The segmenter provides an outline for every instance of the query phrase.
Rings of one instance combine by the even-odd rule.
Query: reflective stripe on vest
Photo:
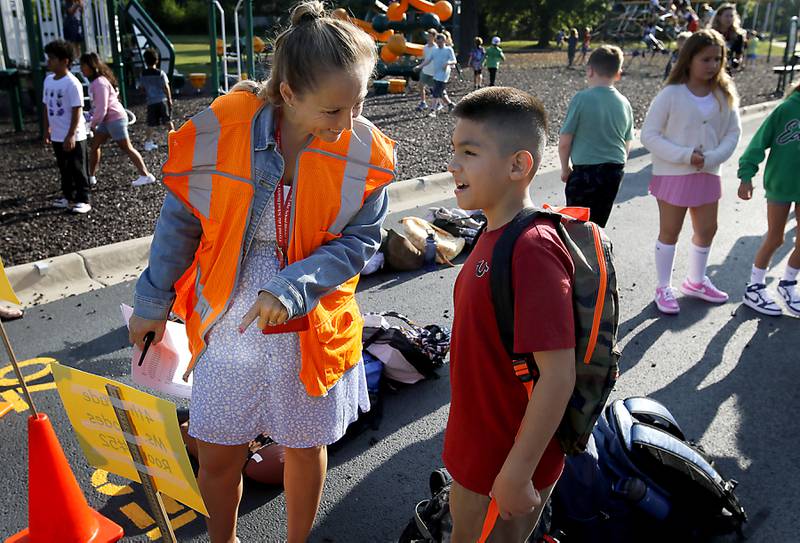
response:
[[[233,92],[214,101],[211,106],[194,117],[170,137],[169,157],[163,168],[165,184],[201,221],[203,232],[194,262],[177,283],[174,309],[186,322],[192,358],[186,379],[205,348],[205,334],[225,312],[235,289],[244,249],[243,244],[250,218],[254,189],[253,124],[264,103],[249,92]],[[360,118],[333,144],[314,139],[298,154],[289,249],[289,263],[305,258],[321,245],[338,237],[372,192],[390,182],[394,178],[395,144],[365,119]],[[310,396],[325,395],[345,371],[360,361],[362,320],[354,298],[358,275],[347,281],[322,298],[317,306],[309,310],[310,330],[299,333],[302,363],[299,377]]]

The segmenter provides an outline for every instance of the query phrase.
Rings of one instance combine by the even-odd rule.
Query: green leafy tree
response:
[[[560,27],[595,26],[606,17],[609,7],[608,0],[485,0],[480,3],[479,28],[483,35],[498,34],[505,38],[528,39],[537,38],[539,46],[546,47]]]

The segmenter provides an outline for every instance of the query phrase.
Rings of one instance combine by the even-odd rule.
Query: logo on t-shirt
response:
[[[476,277],[481,278],[487,273],[489,272],[489,265],[486,260],[480,260],[476,266]]]
[[[776,142],[779,145],[785,145],[794,141],[800,141],[800,121],[793,119],[787,123],[782,133],[777,137]]]

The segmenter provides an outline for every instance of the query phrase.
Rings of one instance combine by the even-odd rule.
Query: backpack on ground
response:
[[[706,541],[712,536],[737,532],[742,537],[742,525],[748,519],[734,492],[737,482],[722,477],[711,459],[699,445],[686,439],[679,425],[667,408],[655,400],[640,396],[612,402],[600,418],[584,453],[567,458],[567,464],[553,495],[553,527],[564,532],[563,542],[632,543],[642,541]]]
[[[381,361],[384,366],[384,375],[388,378],[401,383],[412,384],[427,378],[439,378],[435,370],[443,365],[450,347],[450,331],[435,324],[423,326],[417,325],[407,317],[397,312],[389,311],[380,313],[364,313],[363,349]],[[403,324],[390,326],[386,318],[398,319]]]
[[[452,520],[449,508],[449,498],[452,482],[452,478],[446,468],[440,468],[430,473],[429,484],[431,498],[420,501],[415,507],[414,514],[399,539],[398,543],[439,543],[443,541],[449,541],[452,530]]]
[[[611,242],[600,227],[588,221],[588,211],[584,208],[563,208],[559,210],[539,210],[528,208],[520,212],[502,233],[493,251],[490,281],[495,314],[502,341],[513,362],[514,370],[521,381],[528,387],[538,378],[538,370],[531,353],[514,353],[514,299],[512,269],[512,259],[517,239],[535,219],[545,218],[551,221],[569,252],[575,267],[573,293],[576,340],[576,381],[574,390],[556,435],[566,454],[576,454],[585,450],[590,434],[617,380],[619,352],[616,343],[619,314],[619,305]]]
[[[430,476],[429,483],[431,498],[420,501],[415,507],[413,516],[408,523],[397,543],[440,543],[450,541],[450,535],[452,531],[452,519],[449,508],[449,496],[453,480],[448,471],[443,467],[433,471]],[[553,541],[546,536],[550,529],[550,521],[552,514],[552,510],[549,500],[545,505],[538,525],[535,531],[527,541],[536,543]]]

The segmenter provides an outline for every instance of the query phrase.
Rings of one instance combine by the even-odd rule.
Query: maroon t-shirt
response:
[[[490,285],[493,249],[505,227],[482,234],[456,280],[454,295],[454,317],[450,358],[451,404],[445,436],[443,458],[445,466],[457,482],[470,490],[487,496],[511,448],[528,404],[526,389],[516,376],[501,340],[495,318]],[[515,350],[518,354],[575,348],[575,338],[571,284],[575,269],[568,252],[550,221],[543,219],[533,222],[516,243],[512,266],[515,301]],[[541,490],[556,482],[564,466],[564,454],[554,437],[550,442],[534,473],[534,487]]]

